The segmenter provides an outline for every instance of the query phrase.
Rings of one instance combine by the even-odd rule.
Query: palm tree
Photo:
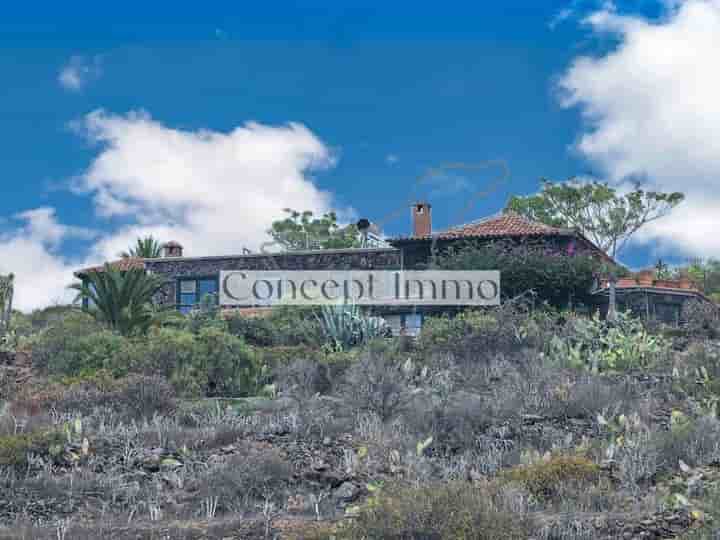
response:
[[[103,270],[89,271],[82,282],[69,286],[78,292],[75,302],[87,300],[85,309],[97,320],[124,335],[129,335],[135,332],[144,332],[156,318],[157,312],[152,303],[153,297],[166,282],[162,276],[147,274],[143,269],[133,269],[121,271],[106,264]]]
[[[150,234],[149,236],[142,238],[137,238],[135,245],[129,248],[129,250],[120,254],[121,257],[126,258],[132,257],[147,258],[158,258],[161,256],[162,248],[162,244]]]

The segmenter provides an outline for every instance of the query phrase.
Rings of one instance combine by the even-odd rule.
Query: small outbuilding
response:
[[[696,301],[713,303],[695,285],[689,278],[684,276],[676,279],[657,279],[654,270],[644,270],[631,276],[618,279],[615,284],[616,307],[618,311],[630,311],[637,316],[647,320],[653,320],[673,325],[678,325],[682,323],[683,306],[690,301]],[[596,300],[595,305],[603,318],[607,315],[609,307],[610,283],[608,279],[602,279],[598,284],[592,295]]]

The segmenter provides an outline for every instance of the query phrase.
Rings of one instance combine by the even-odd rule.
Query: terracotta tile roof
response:
[[[638,275],[629,277],[619,278],[616,283],[616,290],[639,289],[652,291],[660,293],[665,292],[672,292],[693,295],[703,296],[693,283],[688,280],[678,279],[667,279],[663,280],[650,277],[644,277],[640,272]],[[609,284],[607,279],[602,279],[596,292],[605,292],[609,290]]]
[[[107,263],[114,268],[121,271],[126,271],[134,269],[145,269],[144,259],[137,257],[128,257]],[[98,266],[90,267],[79,270],[74,274],[77,276],[81,276],[86,275],[91,272],[103,272],[105,265],[100,265]]]
[[[532,221],[518,214],[509,212],[500,215],[494,216],[449,229],[439,234],[443,238],[476,237],[534,236],[568,234],[567,230],[549,226],[542,223]]]
[[[399,246],[407,242],[420,242],[430,240],[434,238],[438,240],[452,240],[466,238],[488,239],[499,238],[557,236],[574,237],[579,239],[605,260],[614,265],[618,264],[615,260],[597,246],[580,232],[574,229],[550,226],[527,218],[513,211],[506,211],[501,213],[426,236],[409,236],[397,237],[390,240],[391,244]]]
[[[396,240],[418,240],[429,239],[434,236],[439,239],[478,238],[488,238],[522,236],[569,235],[573,235],[572,230],[554,227],[538,222],[532,221],[514,212],[506,212],[492,216],[448,229],[430,236],[423,237],[413,236],[397,238]]]

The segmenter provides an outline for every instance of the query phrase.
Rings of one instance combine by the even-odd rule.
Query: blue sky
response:
[[[124,3],[110,10],[81,4],[3,12],[0,30],[2,196],[0,200],[0,271],[16,270],[28,285],[35,273],[51,276],[50,293],[27,293],[27,307],[57,300],[70,268],[109,256],[142,231],[182,240],[189,254],[238,252],[261,242],[262,231],[281,207],[339,209],[348,219],[363,216],[380,222],[388,235],[409,231],[409,199],[430,198],[435,229],[498,212],[511,194],[536,192],[541,176],[561,180],[577,175],[620,181],[629,175],[643,175],[664,190],[691,187],[697,195],[712,190],[718,148],[696,151],[697,121],[659,145],[656,134],[675,122],[664,113],[686,89],[663,95],[663,81],[706,70],[705,59],[691,48],[713,45],[703,41],[657,67],[632,45],[636,39],[650,51],[673,50],[676,35],[696,35],[693,25],[720,21],[718,1],[665,2],[638,1],[616,4],[574,1],[479,3],[304,3],[245,3],[231,7],[209,2],[185,6]],[[696,195],[688,213],[651,230],[622,256],[633,267],[651,263],[659,256],[677,259],[718,248],[705,232],[714,228],[715,201]],[[719,82],[709,74],[708,92],[683,102],[677,118],[712,118],[719,110],[709,97]],[[428,168],[452,162],[470,165],[420,185],[416,182]],[[672,152],[693,163],[684,169],[699,180],[690,182],[662,160]],[[488,196],[473,198],[503,173],[497,162],[505,163],[510,176]],[[688,216],[704,215],[700,234],[687,234]]]

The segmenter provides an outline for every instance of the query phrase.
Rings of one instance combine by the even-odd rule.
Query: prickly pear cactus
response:
[[[12,274],[6,276],[0,275],[0,338],[8,331],[10,323],[10,319],[12,311],[12,304],[14,288],[14,277]]]

